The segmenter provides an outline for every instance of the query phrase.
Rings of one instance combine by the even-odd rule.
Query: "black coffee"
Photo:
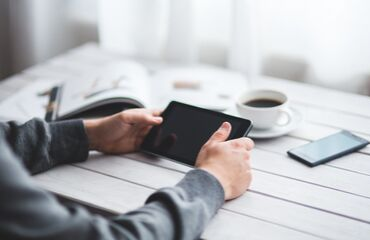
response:
[[[274,107],[282,104],[282,102],[276,100],[268,99],[252,99],[254,100],[250,100],[244,103],[244,105],[252,107],[263,108]]]

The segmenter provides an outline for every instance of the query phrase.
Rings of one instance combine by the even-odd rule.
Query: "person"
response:
[[[242,138],[226,141],[231,131],[231,125],[226,122],[214,133],[201,149],[196,160],[196,168],[188,172],[176,186],[163,188],[149,196],[143,207],[110,219],[92,214],[77,204],[64,206],[59,203],[54,196],[38,187],[27,172],[34,174],[45,171],[57,165],[83,161],[87,159],[89,150],[95,150],[105,153],[114,154],[129,153],[137,150],[143,139],[152,126],[161,124],[160,112],[144,109],[131,109],[108,117],[91,120],[69,120],[49,124],[39,119],[33,119],[23,124],[12,121],[0,123],[0,239],[64,239],[86,240],[115,239],[195,239],[199,237],[206,225],[225,201],[239,196],[245,192],[251,182],[250,153],[254,143],[248,138]]]

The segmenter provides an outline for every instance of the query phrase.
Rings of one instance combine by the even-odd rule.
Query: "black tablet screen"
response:
[[[176,102],[171,102],[162,115],[163,117],[163,123],[159,126],[153,127],[145,139],[142,145],[142,149],[145,151],[160,155],[179,161],[188,165],[194,165],[197,156],[200,149],[209,138],[220,126],[223,122],[228,121],[232,126],[232,131],[228,139],[232,139],[244,136],[249,130],[251,126],[251,121],[244,119],[235,117],[218,112],[207,110]]]

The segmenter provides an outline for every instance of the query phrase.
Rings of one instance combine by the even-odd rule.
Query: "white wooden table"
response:
[[[370,146],[360,151],[323,165],[313,168],[307,167],[289,158],[286,153],[288,149],[328,135],[342,129],[346,129],[370,140],[370,98],[279,79],[263,78],[256,85],[283,90],[292,100],[291,104],[305,114],[305,121],[300,128],[285,136],[274,139],[256,141],[256,147],[253,153],[252,165],[254,178],[250,190],[238,199],[227,202],[205,230],[203,238],[211,239],[370,239]],[[132,154],[120,156],[105,156],[91,153],[89,160],[83,163],[62,166],[33,177],[42,187],[54,193],[87,205],[115,214],[126,212],[142,205],[147,197],[158,188],[174,185],[182,178],[189,168],[164,159],[150,159],[140,154]],[[95,44],[88,44],[63,54],[47,62],[29,69],[0,83],[0,101],[40,77],[67,79],[72,76],[78,76],[104,62],[122,57],[119,55],[100,50]]]

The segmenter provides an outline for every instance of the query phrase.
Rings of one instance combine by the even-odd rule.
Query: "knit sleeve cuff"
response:
[[[68,163],[79,162],[83,161],[87,159],[89,150],[88,145],[88,139],[85,130],[84,125],[82,120],[70,120],[66,121],[49,123],[51,136],[50,149],[50,154],[55,164],[63,164]]]
[[[188,198],[193,199],[201,199],[209,207],[210,213],[211,211],[214,215],[220,207],[223,205],[224,201],[225,194],[223,188],[218,180],[211,174],[206,171],[200,169],[196,169],[188,172],[186,175],[176,186],[182,189],[186,192]]]

